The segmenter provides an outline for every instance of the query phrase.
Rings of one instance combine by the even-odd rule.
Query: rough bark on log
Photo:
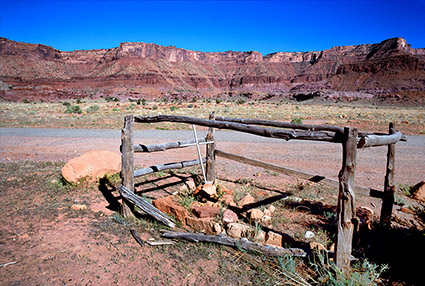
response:
[[[170,227],[170,228],[174,228],[175,224],[171,218],[153,206],[142,198],[138,196],[132,192],[127,188],[124,186],[120,185],[118,188],[121,195],[122,196],[133,203],[145,212],[157,220]]]
[[[303,249],[295,248],[284,248],[260,244],[252,242],[245,238],[242,238],[239,240],[224,236],[218,235],[207,235],[195,233],[175,232],[165,232],[162,236],[166,238],[177,238],[186,239],[195,242],[204,242],[215,243],[229,246],[236,247],[246,250],[253,251],[259,251],[265,254],[273,256],[279,256],[290,255],[294,256],[303,257],[307,256],[309,253]]]
[[[215,179],[216,179],[215,170],[215,155],[216,145],[214,135],[214,128],[210,126],[206,139],[204,140],[210,142],[214,142],[215,143],[207,144],[206,149],[206,177],[207,181],[214,183]],[[209,116],[210,121],[211,120],[215,120],[215,113],[211,112]]]
[[[194,144],[196,143],[194,139],[190,140],[173,142],[171,142],[160,144],[154,144],[148,145],[138,144],[134,145],[134,152],[153,152],[164,151],[170,149],[189,147],[184,145]],[[200,143],[204,143],[206,142],[204,138],[201,138],[197,141]]]
[[[249,165],[259,167],[284,174],[290,176],[306,180],[317,183],[322,183],[328,186],[333,187],[339,187],[339,182],[335,180],[331,179],[318,175],[308,173],[288,168],[280,166],[278,166],[268,163],[225,152],[220,150],[216,150],[216,156],[217,156]],[[360,195],[373,197],[382,198],[383,192],[378,190],[360,186],[354,186],[356,193]]]
[[[402,133],[398,131],[395,132],[389,135],[367,135],[362,137],[359,141],[357,145],[357,148],[363,148],[379,146],[383,146],[397,143],[401,139],[402,135]]]
[[[276,138],[287,140],[295,139],[300,140],[304,140],[321,141],[342,143],[342,136],[340,133],[324,131],[300,131],[270,128],[263,128],[245,124],[222,121],[209,120],[191,117],[168,115],[159,115],[157,116],[141,116],[135,117],[135,122],[144,123],[151,123],[167,121],[168,122],[176,122],[192,124],[209,127],[213,127],[221,129],[226,129],[243,132],[265,137]]]
[[[354,221],[356,216],[354,187],[354,180],[356,164],[357,144],[357,129],[346,127],[344,131],[343,154],[343,161],[342,168],[339,174],[339,190],[337,210],[337,236],[335,250],[335,261],[338,268],[346,275],[350,269],[350,259],[352,248],[352,241],[354,229]]]
[[[389,135],[387,133],[375,132],[368,132],[362,131],[360,132],[359,130],[358,135],[359,138],[366,136],[367,135],[377,135],[379,136],[383,135],[385,136]],[[400,140],[400,141],[404,141],[404,142],[408,141],[408,136],[407,136],[403,134],[402,133]]]
[[[382,205],[381,210],[381,215],[380,222],[383,226],[387,228],[391,226],[391,217],[393,208],[395,187],[394,181],[395,159],[395,144],[388,144],[387,160],[386,173],[384,185],[384,193]],[[393,123],[389,123],[389,134],[395,134],[395,127]]]
[[[121,140],[122,142],[121,146],[122,166],[121,176],[122,180],[122,184],[132,192],[134,192],[134,175],[133,177],[134,170],[134,158],[133,129],[134,117],[131,115],[124,117],[124,128],[122,129],[122,133]],[[125,199],[123,199],[122,206],[122,213],[124,217],[128,217],[133,216],[132,210],[133,206]]]
[[[144,168],[135,170],[134,173],[134,177],[138,177],[152,173],[170,169],[179,169],[197,165],[199,165],[201,160],[197,159],[196,160],[188,161],[177,162],[171,163],[161,164]],[[206,163],[204,158],[202,163]]]
[[[217,117],[216,120],[221,121],[234,122],[238,123],[258,125],[278,127],[284,128],[295,129],[314,131],[327,131],[343,133],[344,129],[340,127],[333,126],[327,125],[315,125],[299,124],[284,122],[268,120],[254,119],[231,118],[226,117]]]

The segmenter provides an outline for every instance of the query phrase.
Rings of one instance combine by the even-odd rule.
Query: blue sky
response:
[[[425,0],[403,0],[397,1],[367,0],[267,1],[139,1],[135,0],[119,1],[84,0],[80,1],[48,1],[0,0],[0,36],[16,41],[45,44],[64,51],[83,49],[108,48],[117,47],[122,42],[145,42],[207,52],[232,50],[237,51],[258,51],[264,54],[281,51],[312,51],[328,49],[334,46],[354,45],[380,42],[391,37],[404,37],[413,48],[425,48]]]

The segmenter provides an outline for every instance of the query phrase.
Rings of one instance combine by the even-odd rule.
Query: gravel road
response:
[[[120,139],[120,130],[76,129],[9,128],[0,128],[0,161],[21,161],[25,160],[46,161],[65,161],[91,150],[108,150],[119,153]],[[283,166],[327,176],[335,179],[341,166],[341,148],[340,144],[309,141],[286,141],[261,137],[244,133],[229,131],[216,131],[216,138],[218,149],[237,154],[244,154],[248,157],[262,160]],[[425,136],[409,136],[408,141],[396,143],[396,183],[413,184],[425,179]],[[385,173],[386,157],[386,147],[376,147],[358,151],[358,163],[356,171],[356,183],[375,188],[382,188]],[[164,152],[136,155],[136,164],[142,166],[148,166],[153,164],[192,159],[196,158],[196,151],[193,147]],[[146,130],[135,130],[135,143],[149,144],[191,139],[193,135],[192,131]],[[218,159],[223,162],[221,166],[223,172],[231,172],[235,170],[246,172],[245,176],[262,170],[222,159]],[[199,128],[198,137],[204,137],[206,133],[206,128]]]

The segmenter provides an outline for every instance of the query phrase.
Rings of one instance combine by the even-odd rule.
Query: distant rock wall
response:
[[[199,90],[245,90],[280,93],[305,92],[320,90],[383,93],[393,93],[399,91],[425,91],[425,49],[412,49],[403,38],[389,39],[377,44],[337,47],[322,51],[304,52],[280,52],[264,55],[256,51],[242,52],[204,52],[187,50],[170,46],[166,47],[148,43],[123,43],[117,48],[67,52],[60,51],[46,45],[22,43],[0,38],[0,81],[12,85],[11,89],[1,91],[3,97],[19,93],[19,88],[37,87],[40,94],[42,89],[52,91],[59,90],[101,90],[105,92],[138,88]]]

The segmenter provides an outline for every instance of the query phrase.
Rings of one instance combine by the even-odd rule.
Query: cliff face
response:
[[[358,91],[372,93],[392,93],[400,91],[425,91],[425,49],[412,49],[403,38],[389,39],[378,44],[338,47],[316,52],[279,52],[263,56],[258,52],[236,52],[232,51],[208,53],[145,43],[122,43],[119,48],[65,52],[44,45],[20,43],[0,37],[0,80],[12,88],[1,90],[3,98],[25,87],[27,93],[30,87],[38,87],[38,90],[47,90],[76,91],[101,90],[106,93],[118,90],[149,88],[159,90],[207,90],[216,92],[234,90],[259,91],[284,94],[322,90],[341,91]]]

